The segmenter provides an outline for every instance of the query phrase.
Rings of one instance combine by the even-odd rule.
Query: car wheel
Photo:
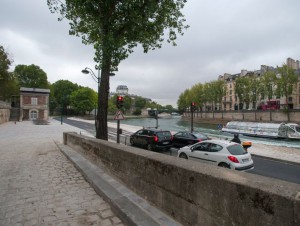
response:
[[[147,150],[151,151],[155,150],[154,149],[151,144],[148,144],[147,146]]]
[[[134,145],[134,143],[133,138],[130,138],[130,143],[133,147]]]
[[[230,168],[228,164],[224,163],[221,163],[217,166],[225,168]]]
[[[178,156],[181,158],[188,159],[187,155],[184,153],[182,153]]]

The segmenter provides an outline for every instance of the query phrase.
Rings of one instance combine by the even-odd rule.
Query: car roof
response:
[[[213,139],[211,140],[206,140],[202,142],[208,142],[218,144],[224,146],[234,145],[239,144],[228,140],[221,140]]]
[[[197,134],[203,134],[205,133],[199,132],[194,131],[192,132],[184,130],[181,130],[183,131],[179,131],[175,133],[184,133]]]
[[[171,132],[169,130],[165,130],[153,128],[144,128],[141,130],[147,130],[155,132]]]

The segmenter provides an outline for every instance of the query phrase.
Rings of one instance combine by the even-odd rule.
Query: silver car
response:
[[[248,170],[254,168],[254,164],[250,154],[244,149],[242,145],[237,143],[225,140],[206,140],[193,145],[182,147],[184,148],[179,149],[178,153],[178,157],[182,158],[189,159],[211,164],[222,167],[243,171],[241,170]]]

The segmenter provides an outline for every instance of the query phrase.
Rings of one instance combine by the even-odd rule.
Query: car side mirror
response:
[[[195,147],[191,147],[190,150],[191,148],[191,152],[192,152],[197,148]]]

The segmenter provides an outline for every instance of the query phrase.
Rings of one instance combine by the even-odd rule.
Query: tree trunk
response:
[[[110,65],[110,59],[104,59],[105,63],[103,64],[101,74],[100,85],[98,89],[98,110],[97,119],[96,134],[96,138],[106,140],[108,140],[107,116],[108,105],[109,89],[109,85]]]
[[[287,91],[285,95],[286,95],[286,104],[287,118],[288,122],[290,122],[290,116],[289,109],[288,100]]]

